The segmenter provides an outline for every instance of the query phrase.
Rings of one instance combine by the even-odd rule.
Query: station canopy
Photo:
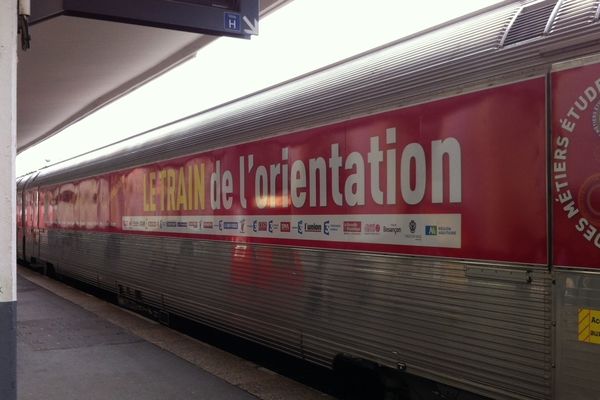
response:
[[[105,105],[191,57],[201,48],[220,36],[240,37],[242,41],[258,33],[258,18],[291,0],[260,0],[235,0],[31,0],[31,15],[29,19],[31,40],[29,50],[19,50],[17,97],[17,152],[22,151],[57,133]]]

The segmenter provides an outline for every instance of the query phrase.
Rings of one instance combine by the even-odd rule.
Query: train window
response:
[[[561,2],[556,0],[546,0],[544,1],[536,2],[522,7],[516,16],[508,27],[506,32],[502,40],[501,46],[507,46],[531,39],[542,37],[547,31],[553,17]]]

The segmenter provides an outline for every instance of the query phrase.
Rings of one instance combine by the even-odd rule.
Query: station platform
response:
[[[18,267],[17,366],[18,400],[69,400],[73,399],[102,400],[217,399],[221,400],[330,399],[326,395],[166,327],[56,281],[23,267]]]

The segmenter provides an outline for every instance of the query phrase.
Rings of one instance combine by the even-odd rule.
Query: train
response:
[[[17,258],[109,292],[164,316],[176,315],[258,343],[328,368],[340,357],[368,362],[386,371],[423,378],[494,399],[600,399],[600,81],[600,2],[596,0],[506,1],[238,99],[17,178]]]

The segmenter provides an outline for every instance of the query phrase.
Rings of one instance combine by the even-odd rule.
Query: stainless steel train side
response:
[[[22,216],[18,231],[18,254],[21,259],[49,264],[58,272],[164,311],[190,318],[328,367],[337,354],[344,353],[498,399],[600,399],[600,383],[596,372],[600,363],[600,346],[589,345],[583,352],[574,337],[572,320],[578,307],[600,308],[600,279],[594,270],[561,269],[543,265],[410,256],[341,250],[318,250],[299,247],[53,228],[41,229],[36,225],[39,189],[135,166],[278,135],[540,76],[547,77],[553,64],[600,53],[599,1],[537,1],[504,3],[255,94],[23,177],[17,185]],[[256,285],[232,285],[232,264],[240,265],[236,278]],[[519,20],[525,11],[532,21],[543,19],[541,34],[531,27],[536,24]],[[303,285],[296,284],[301,273]]]

